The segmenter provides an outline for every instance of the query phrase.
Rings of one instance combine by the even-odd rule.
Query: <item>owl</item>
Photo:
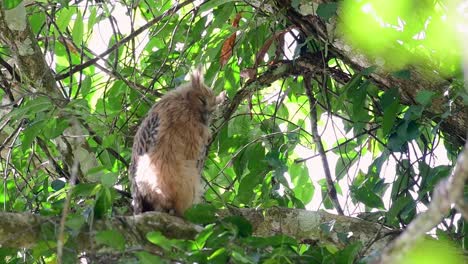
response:
[[[182,85],[164,95],[151,109],[139,127],[134,138],[131,164],[129,173],[133,203],[134,214],[150,211],[159,211],[168,212],[182,217],[184,212],[195,203],[199,202],[201,195],[200,186],[201,174],[200,162],[204,157],[207,145],[211,136],[210,127],[210,118],[219,100],[211,89],[204,84],[201,71],[199,69],[192,72],[188,83]]]

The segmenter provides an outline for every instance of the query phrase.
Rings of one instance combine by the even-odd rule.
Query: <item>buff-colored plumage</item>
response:
[[[130,176],[132,187],[133,205],[135,214],[147,211],[158,211],[173,212],[177,215],[182,216],[186,209],[199,201],[200,195],[200,173],[199,162],[205,153],[205,148],[211,136],[209,128],[210,116],[216,106],[216,97],[211,89],[204,85],[201,73],[197,70],[192,73],[190,82],[179,87],[169,92],[156,103],[142,122],[134,138]]]

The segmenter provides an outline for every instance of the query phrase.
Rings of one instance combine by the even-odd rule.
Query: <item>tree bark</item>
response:
[[[33,99],[39,96],[45,96],[50,98],[52,103],[57,107],[62,108],[68,103],[68,100],[58,86],[53,73],[48,65],[28,22],[24,1],[16,7],[6,11],[0,4],[0,41],[8,47],[13,59],[11,63],[16,66],[20,75],[21,83],[12,80],[8,80],[11,84],[11,93],[14,98],[9,98],[0,103],[0,106],[17,104],[20,98],[28,98]],[[64,163],[71,167],[75,158],[80,161],[80,165],[78,178],[83,180],[83,173],[97,165],[94,155],[90,155],[89,148],[86,141],[84,130],[76,119],[73,116],[70,121],[70,127],[65,130],[64,135],[56,139],[57,146],[59,150],[64,158]],[[17,125],[19,130],[24,129],[23,124],[19,125],[14,123],[21,120],[6,120],[0,127],[5,128],[0,130],[0,156],[5,158],[9,150],[5,147],[12,139],[7,132]],[[0,118],[6,115],[14,109],[8,106],[7,111],[0,112]]]
[[[396,232],[376,223],[370,222],[357,218],[333,215],[323,211],[310,211],[299,209],[271,208],[266,210],[246,209],[237,209],[234,213],[244,217],[253,225],[253,236],[266,237],[281,234],[289,236],[306,243],[332,246],[338,248],[344,248],[348,243],[361,242],[366,248],[366,255],[375,251],[380,252],[390,241]],[[152,251],[157,251],[156,246],[149,243],[146,239],[146,233],[153,231],[159,231],[168,238],[175,239],[193,239],[203,228],[185,221],[181,218],[158,212],[149,212],[135,216],[119,216],[109,219],[95,221],[91,226],[85,224],[75,236],[68,238],[74,240],[77,246],[76,251],[97,251],[103,249],[106,245],[99,245],[93,240],[98,231],[111,230],[119,232],[126,238],[126,248],[142,248]],[[43,234],[47,229],[51,229],[53,234],[57,233],[60,219],[56,217],[47,217],[26,213],[10,213],[2,212],[0,216],[0,246],[10,248],[32,248],[40,241],[44,240]],[[218,217],[223,218],[231,214],[227,211],[220,211]]]

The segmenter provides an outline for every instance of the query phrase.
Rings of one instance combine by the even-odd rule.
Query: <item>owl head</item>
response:
[[[216,96],[212,89],[205,85],[201,68],[199,67],[192,71],[190,75],[190,81],[187,92],[187,99],[193,108],[199,111],[203,112],[207,115],[211,114],[215,110],[217,106],[222,100],[222,96]]]

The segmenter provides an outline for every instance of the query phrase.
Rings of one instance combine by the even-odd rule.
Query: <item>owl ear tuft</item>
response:
[[[201,90],[204,86],[204,84],[203,71],[201,66],[199,66],[191,72],[191,82],[193,89],[196,89]]]

